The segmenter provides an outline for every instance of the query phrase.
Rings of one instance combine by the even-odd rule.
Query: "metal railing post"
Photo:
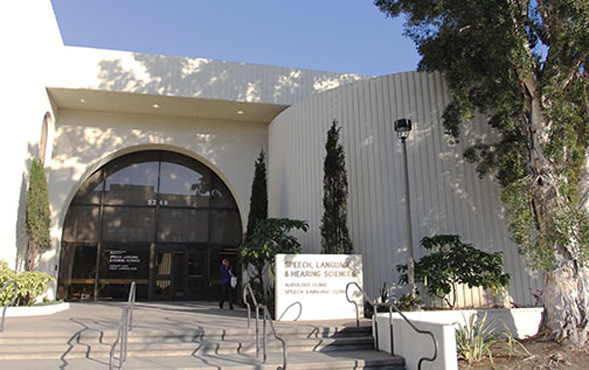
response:
[[[378,338],[378,324],[376,319],[379,306],[389,307],[389,321],[391,345],[391,354],[394,355],[393,336],[392,311],[395,310],[401,317],[413,330],[419,334],[429,335],[433,341],[434,352],[432,357],[421,357],[418,362],[418,369],[421,369],[423,361],[433,362],[436,360],[438,351],[438,344],[432,331],[419,329],[412,323],[394,303],[390,302],[382,303],[378,303],[376,299],[372,300],[356,282],[349,282],[346,287],[346,298],[350,303],[354,303],[356,307],[356,313],[358,318],[358,306],[356,302],[351,300],[348,295],[349,286],[355,285],[356,287],[367,301],[371,303],[374,309],[373,322],[375,333],[375,340],[376,344],[375,346],[377,350],[379,349]],[[359,321],[357,321],[357,326],[359,326]]]
[[[263,363],[266,363],[267,357],[267,336],[266,323],[267,317],[266,312],[267,312],[265,308],[264,307],[263,314]]]
[[[262,310],[263,320],[263,362],[266,363],[267,357],[267,333],[266,320],[268,322],[275,338],[281,342],[283,350],[283,366],[276,369],[279,370],[286,370],[288,358],[286,341],[282,337],[278,336],[277,332],[274,326],[273,320],[266,305],[258,304],[250,284],[246,283],[244,287],[243,299],[248,309],[248,329],[250,316],[249,314],[250,306],[247,300],[248,293],[251,296],[256,308],[256,357],[259,357],[259,316],[260,310]]]
[[[10,284],[14,284],[14,295],[11,301],[10,302],[10,306],[13,306],[17,298],[18,294],[18,285],[15,280],[11,280],[6,282],[0,290],[0,294],[2,294]],[[3,308],[3,310],[0,325],[0,332],[4,332],[5,317],[9,302],[6,302]]]
[[[389,306],[389,326],[390,330],[389,332],[390,336],[391,350],[391,355],[394,356],[394,340],[393,325],[392,314],[393,310],[392,306]]]
[[[133,323],[133,313],[136,296],[136,283],[132,282],[129,293],[129,297],[127,303],[127,305],[122,308],[121,318],[116,338],[111,348],[109,359],[109,369],[112,370],[116,368],[122,369],[123,363],[127,360],[128,350],[128,339],[129,331],[132,331]],[[115,356],[117,344],[119,347],[119,356],[118,360],[119,364],[117,368],[114,363],[116,359]]]
[[[134,306],[136,298],[136,282],[133,281],[131,285],[127,305],[129,308],[129,331],[133,331],[133,320]]]

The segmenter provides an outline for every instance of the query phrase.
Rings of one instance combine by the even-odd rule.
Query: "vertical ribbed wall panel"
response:
[[[406,263],[406,227],[402,148],[393,128],[393,121],[399,118],[412,118],[414,127],[407,141],[411,206],[415,257],[419,259],[427,252],[418,245],[421,237],[446,233],[459,234],[464,241],[484,250],[504,252],[504,267],[511,275],[510,299],[519,304],[533,304],[529,289],[540,287],[540,279],[531,273],[509,237],[497,186],[489,178],[479,179],[475,166],[466,162],[461,153],[475,138],[493,135],[482,117],[475,117],[475,124],[463,132],[460,142],[454,145],[449,144],[442,125],[442,112],[450,100],[440,75],[410,72],[381,77],[344,86],[319,94],[286,109],[271,124],[269,130],[269,209],[271,217],[284,217],[308,220],[309,232],[298,235],[306,253],[320,253],[320,225],[322,214],[322,187],[326,134],[333,120],[337,120],[341,128],[341,142],[345,148],[349,187],[348,222],[356,253],[363,254],[365,287],[371,296],[375,296],[384,283],[391,285],[398,281],[395,265]],[[459,293],[461,305],[477,305],[486,302],[502,304],[504,297],[494,297],[483,291],[463,289]]]

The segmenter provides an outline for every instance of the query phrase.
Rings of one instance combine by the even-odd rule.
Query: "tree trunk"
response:
[[[579,245],[579,240],[571,240],[565,245],[554,245],[554,264],[549,268],[545,270],[544,297],[545,314],[543,330],[545,335],[558,341],[568,339],[579,346],[583,346],[589,338],[589,265],[583,261],[583,254],[578,251],[584,247]],[[533,185],[537,191],[531,190],[538,195],[534,200],[535,208],[534,212],[540,235],[547,232],[547,224],[557,220],[559,216],[556,210],[562,207],[577,207],[587,214],[587,210],[584,206],[583,201],[586,197],[588,176],[587,168],[589,164],[586,159],[580,186],[580,204],[573,205],[563,196],[560,188],[565,181],[558,173],[551,162],[546,159],[542,150],[542,146],[548,138],[547,132],[549,125],[545,123],[545,118],[542,113],[541,99],[537,93],[537,79],[533,76],[525,80],[526,95],[528,100],[526,108],[528,119],[530,158],[530,167],[536,180]]]
[[[584,215],[589,215],[589,147],[585,154],[585,160],[583,166],[581,170],[581,177],[579,185],[579,208],[586,214]]]
[[[29,242],[27,245],[27,252],[26,267],[26,271],[34,271],[36,270],[39,259],[39,254],[38,256],[37,249]]]
[[[544,288],[545,306],[544,331],[547,336],[558,341],[569,339],[579,346],[583,346],[589,338],[589,267],[571,259],[562,258],[558,255],[559,260],[550,270],[545,272],[545,283]]]

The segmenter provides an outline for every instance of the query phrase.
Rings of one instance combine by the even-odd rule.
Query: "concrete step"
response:
[[[257,357],[253,354],[236,354],[223,356],[207,355],[157,356],[141,356],[129,357],[124,364],[124,370],[168,370],[172,369],[183,370],[207,370],[214,369],[249,370],[274,370],[283,365],[282,353],[273,352],[268,354],[267,362],[263,363],[261,355]],[[288,369],[296,370],[317,369],[379,369],[402,370],[406,367],[402,358],[385,353],[372,350],[366,351],[324,352],[288,352]],[[83,358],[58,358],[38,360],[33,359],[25,360],[0,360],[0,368],[7,369],[31,370],[62,369],[74,370],[81,369],[85,370],[108,369],[108,359],[97,358],[90,355]]]
[[[203,369],[260,370],[275,369],[282,364],[282,345],[273,336],[268,326],[267,363],[262,362],[262,343],[256,358],[255,332],[255,320],[251,320],[249,329],[244,312],[223,312],[200,305],[181,305],[161,307],[155,304],[142,307],[137,313],[134,329],[129,336],[127,360],[124,365],[124,369]],[[50,320],[37,320],[37,325],[28,320],[13,319],[10,329],[0,334],[0,369],[107,369],[111,347],[116,337],[116,327],[121,310],[98,304],[88,317],[87,309],[94,306],[73,305],[75,312],[54,317]],[[348,321],[275,323],[277,332],[287,343],[289,369],[404,369],[404,360],[374,350],[370,322],[365,322],[359,327]],[[259,334],[262,335],[262,322],[259,321]]]
[[[231,339],[220,341],[212,341],[200,340],[163,342],[129,341],[127,349],[129,356],[173,356],[197,354],[209,354],[224,355],[239,353],[256,353],[255,337],[251,336],[243,340]],[[64,343],[39,343],[29,344],[17,343],[3,344],[0,348],[0,359],[28,359],[55,358],[65,355],[69,358],[81,358],[86,356],[90,353],[95,357],[109,357],[111,342],[85,341],[74,340]],[[308,338],[288,337],[287,342],[287,347],[289,351],[299,352],[326,351],[367,350],[373,348],[373,341],[371,337],[340,337],[331,338]],[[281,343],[270,336],[267,343],[267,351],[281,351],[282,347]],[[260,339],[259,350],[262,351],[262,343]]]
[[[204,340],[221,340],[252,338],[256,335],[254,325],[249,329],[214,329],[172,330],[162,331],[137,328],[129,334],[129,342],[192,342]],[[0,345],[15,343],[22,344],[38,344],[65,343],[73,340],[87,342],[113,343],[117,334],[116,330],[105,330],[85,329],[73,333],[61,332],[45,332],[41,333],[19,332],[5,332],[0,334]],[[303,327],[286,327],[277,329],[280,336],[286,339],[294,337],[303,338],[315,338],[362,337],[371,336],[371,327],[316,327],[312,328],[301,326]],[[258,332],[262,335],[262,329],[261,324]]]

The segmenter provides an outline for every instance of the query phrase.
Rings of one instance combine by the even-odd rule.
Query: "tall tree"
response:
[[[268,205],[267,180],[265,158],[265,153],[263,149],[260,152],[259,156],[255,163],[254,175],[251,192],[250,201],[250,209],[248,217],[248,222],[246,231],[245,240],[248,241],[253,234],[257,224],[261,221],[268,218]]]
[[[34,158],[31,164],[29,183],[29,187],[27,193],[26,216],[26,228],[28,233],[29,239],[27,255],[27,270],[31,271],[36,268],[40,254],[48,250],[50,246],[50,236],[49,232],[50,220],[50,214],[47,181],[42,163],[40,159]]]
[[[337,121],[335,119],[327,133],[326,152],[326,156],[324,162],[324,175],[323,186],[324,190],[323,201],[324,212],[322,218],[320,229],[321,233],[321,237],[322,253],[329,254],[348,254],[353,252],[353,246],[349,234],[347,223],[347,207],[348,187],[347,174],[345,166],[345,154],[343,146],[339,143],[340,129],[337,125]]]
[[[422,57],[418,68],[423,71],[441,71],[452,94],[452,100],[445,110],[443,116],[446,133],[456,140],[475,111],[484,113],[497,133],[498,140],[474,143],[465,153],[466,158],[478,164],[479,175],[493,175],[499,183],[509,218],[509,227],[515,240],[534,266],[545,273],[545,333],[556,340],[569,339],[581,345],[587,341],[589,334],[589,219],[586,202],[589,171],[580,171],[588,166],[589,116],[589,84],[587,69],[589,42],[589,2],[585,0],[507,0],[485,1],[457,0],[375,0],[375,4],[386,14],[394,17],[402,14],[406,15],[405,33],[414,40]]]

